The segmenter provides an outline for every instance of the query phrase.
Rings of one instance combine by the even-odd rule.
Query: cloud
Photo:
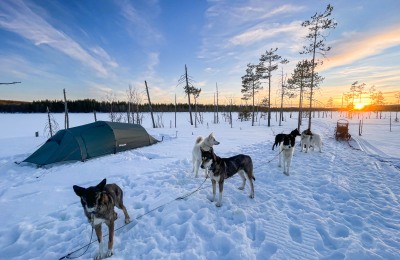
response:
[[[258,0],[250,0],[241,2],[223,1],[209,1],[209,7],[205,14],[206,22],[202,32],[202,44],[197,56],[199,58],[210,64],[207,72],[211,72],[220,68],[226,68],[225,72],[229,74],[234,75],[243,71],[246,64],[251,61],[257,61],[259,57],[264,51],[270,47],[277,47],[281,50],[286,50],[297,53],[302,46],[299,45],[300,39],[304,37],[305,33],[301,26],[301,21],[291,19],[292,15],[303,10],[305,6],[288,4],[280,5],[275,3]],[[284,22],[277,23],[277,18]]]
[[[109,75],[102,61],[95,58],[88,53],[82,46],[62,32],[55,28],[41,17],[35,13],[23,2],[19,0],[2,2],[0,6],[0,10],[2,13],[0,20],[0,28],[13,32],[30,41],[35,45],[46,45],[78,61],[97,72],[100,76],[105,76]],[[116,62],[110,62],[112,67],[116,66]],[[104,50],[102,50],[102,54],[103,58],[106,54]],[[106,62],[111,61],[108,57]]]
[[[148,10],[144,11],[143,10],[139,10],[133,6],[130,2],[126,1],[115,1],[115,3],[120,9],[122,17],[126,19],[130,25],[126,27],[129,33],[133,39],[138,41],[142,45],[147,46],[151,43],[153,44],[162,42],[164,39],[163,35],[157,30],[153,27],[149,21],[151,21],[152,16],[157,16],[160,11],[159,5],[158,7],[157,2],[149,1],[146,2]]]
[[[400,27],[396,26],[385,30],[365,34],[359,33],[354,33],[346,34],[341,40],[331,43],[332,51],[328,55],[328,59],[324,63],[320,70],[327,70],[336,67],[347,65],[352,63],[375,55],[380,54],[389,48],[400,45]]]
[[[266,25],[258,26],[233,37],[228,41],[234,45],[247,45],[274,37],[275,36],[283,34],[283,33],[293,35],[297,35],[296,38],[298,38],[304,34],[301,25],[301,21],[294,21],[288,24],[278,24]]]

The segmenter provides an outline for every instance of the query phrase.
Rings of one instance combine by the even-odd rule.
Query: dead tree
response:
[[[216,121],[217,125],[219,123],[218,108],[218,93],[219,95],[218,90],[218,86],[216,82]]]
[[[185,64],[185,74],[181,76],[179,80],[178,81],[178,85],[184,85],[184,91],[185,93],[188,97],[188,103],[190,118],[190,124],[193,125],[193,120],[191,108],[191,101],[190,96],[196,89],[193,85],[193,81],[190,76],[189,77],[187,71],[187,67]]]
[[[147,83],[145,80],[145,85],[148,99],[149,107],[151,115],[152,120],[153,128],[157,128],[156,127],[153,114],[151,102],[148,88]]]
[[[68,109],[67,104],[66,93],[65,89],[63,89],[64,99],[64,105],[65,113],[64,128],[67,129],[69,128],[69,120]]]
[[[44,132],[46,132],[48,129],[48,137],[52,137],[54,133],[58,131],[59,128],[57,123],[53,116],[52,116],[48,107],[46,107],[47,115],[48,116],[46,125],[45,126]]]
[[[50,111],[48,107],[47,106],[48,121],[49,132],[51,137],[53,136],[52,126],[51,121]]]

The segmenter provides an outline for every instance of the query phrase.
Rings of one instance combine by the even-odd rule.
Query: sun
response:
[[[363,109],[365,105],[361,103],[358,103],[354,105],[354,108],[357,110],[362,110]]]

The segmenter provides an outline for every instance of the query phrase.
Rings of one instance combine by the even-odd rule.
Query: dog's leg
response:
[[[130,222],[130,218],[126,209],[125,206],[121,205],[124,207],[122,208],[125,218],[125,224],[131,223]]]
[[[94,258],[96,260],[102,259],[103,250],[102,235],[102,229],[101,224],[95,226],[95,232],[99,243],[99,247],[98,252]]]
[[[222,201],[223,187],[224,183],[225,182],[221,181],[219,183],[219,198],[217,203],[216,204],[217,207],[221,207],[222,205]]]
[[[282,158],[280,157],[284,156],[282,154],[282,147],[278,148],[280,149],[280,154],[278,154],[279,159],[278,163],[278,167],[282,167],[282,163],[281,162]]]
[[[130,217],[125,206],[123,204],[122,198],[121,196],[121,200],[116,206],[123,211],[125,219],[125,224],[131,223],[130,222]]]
[[[198,176],[199,166],[199,161],[197,160],[194,161],[195,174],[195,178],[199,177]]]
[[[113,246],[114,230],[114,221],[109,221],[111,222],[107,225],[108,227],[109,234],[108,249],[106,255],[106,257],[111,257],[113,254],[113,249],[112,251]]]
[[[249,181],[251,190],[250,197],[251,198],[253,199],[255,197],[254,192],[254,187],[253,178],[253,174],[251,173],[252,174],[247,174]]]
[[[242,186],[241,186],[237,189],[242,190],[245,188],[246,180],[245,175],[244,177],[244,172],[241,170],[238,172],[242,179]]]
[[[195,170],[195,158],[193,154],[192,155],[192,172],[196,171]]]
[[[213,194],[211,201],[212,202],[216,201],[215,200],[216,194],[216,182],[213,178],[212,180],[212,184]]]
[[[287,158],[287,160],[284,164],[284,173],[285,175],[289,176],[289,172],[291,161],[291,157]]]

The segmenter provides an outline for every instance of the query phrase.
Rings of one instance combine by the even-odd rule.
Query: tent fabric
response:
[[[74,161],[84,161],[88,159],[105,155],[124,151],[154,144],[159,141],[149,135],[142,125],[102,121],[97,122],[58,131],[54,136],[50,138],[37,150],[31,155],[23,161],[41,166],[59,162]]]

